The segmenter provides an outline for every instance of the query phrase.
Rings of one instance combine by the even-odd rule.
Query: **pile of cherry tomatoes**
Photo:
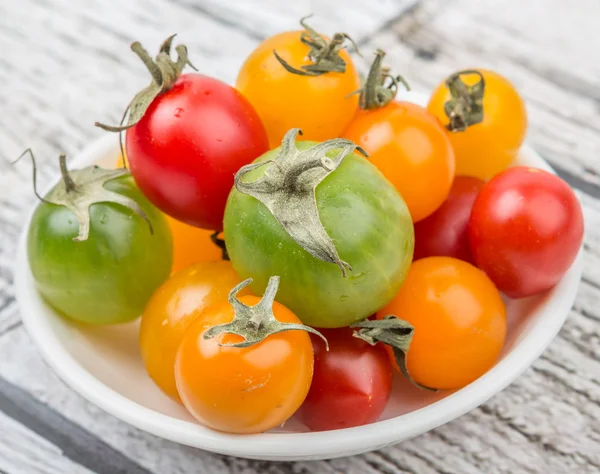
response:
[[[407,81],[391,73],[380,49],[362,82],[349,53],[353,41],[344,33],[327,38],[302,21],[303,30],[281,33],[262,42],[243,63],[235,88],[205,75],[183,72],[191,64],[186,47],[168,38],[153,59],[138,42],[131,47],[148,68],[153,81],[131,101],[119,126],[96,124],[109,131],[126,133],[122,163],[112,170],[95,167],[68,171],[64,155],[60,160],[62,179],[37,207],[28,230],[28,258],[39,291],[51,306],[70,320],[92,324],[124,323],[141,317],[140,350],[149,375],[169,398],[183,404],[200,423],[217,430],[235,433],[258,433],[281,425],[294,414],[312,430],[329,430],[377,421],[390,397],[393,371],[397,369],[423,390],[458,389],[490,370],[501,353],[506,333],[506,310],[500,292],[515,299],[547,291],[561,279],[575,258],[584,237],[582,211],[573,191],[559,178],[543,170],[509,165],[516,159],[528,125],[523,101],[509,81],[493,71],[477,69],[453,73],[435,89],[426,108],[394,98]]]

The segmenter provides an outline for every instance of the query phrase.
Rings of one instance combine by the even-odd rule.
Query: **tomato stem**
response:
[[[215,231],[214,233],[210,235],[210,240],[211,238],[212,243],[219,247],[222,253],[222,260],[228,261],[230,260],[226,246],[225,241],[223,238],[219,238],[219,234],[221,234],[221,231]]]
[[[154,234],[152,224],[142,208],[136,201],[124,195],[108,190],[104,186],[107,182],[117,178],[130,175],[129,171],[125,168],[115,169],[103,169],[97,166],[92,166],[70,172],[67,167],[65,153],[59,155],[59,165],[62,178],[53,189],[49,192],[45,198],[40,195],[37,190],[37,167],[33,151],[28,147],[14,163],[18,162],[24,155],[29,154],[31,158],[33,167],[33,186],[36,197],[41,201],[47,204],[52,204],[65,207],[75,214],[79,225],[78,234],[72,241],[80,242],[88,239],[90,228],[90,208],[94,203],[110,202],[126,207],[146,221],[149,227],[150,233]]]
[[[465,131],[468,127],[482,122],[484,117],[483,102],[485,87],[485,81],[482,73],[477,70],[463,70],[455,73],[448,77],[445,82],[451,95],[451,99],[444,103],[444,110],[450,122],[445,126],[449,131],[456,132],[460,132]],[[466,75],[476,75],[480,78],[476,83],[470,86],[464,83],[461,76]]]
[[[237,297],[238,293],[252,282],[252,278],[245,280],[234,287],[229,294],[228,299],[234,310],[234,318],[230,323],[214,326],[206,331],[203,335],[204,339],[210,339],[225,333],[241,336],[244,340],[238,343],[219,343],[219,346],[242,348],[251,346],[262,341],[270,335],[291,330],[300,330],[312,333],[322,338],[328,348],[327,341],[321,333],[311,327],[300,324],[279,322],[275,317],[273,311],[273,306],[279,285],[280,276],[271,276],[263,297],[257,305],[249,306],[241,302]]]
[[[27,148],[12,164],[15,164],[22,159],[21,158],[27,154],[31,157],[33,171],[32,172],[32,180],[34,193],[37,198],[42,202],[49,203],[46,199],[40,195],[37,189],[37,166],[36,162],[35,157],[31,148]]]
[[[359,338],[372,345],[382,343],[391,347],[393,351],[396,362],[402,374],[406,377],[416,386],[424,390],[436,391],[436,389],[424,386],[418,383],[410,376],[406,363],[406,359],[414,333],[414,327],[408,322],[400,319],[392,314],[380,320],[372,320],[366,319],[358,323],[353,324],[349,327],[359,329],[353,333],[353,336]]]
[[[332,240],[321,223],[316,200],[316,187],[330,174],[336,170],[346,156],[357,150],[366,156],[366,152],[349,140],[343,139],[328,140],[308,149],[299,150],[295,143],[297,135],[302,132],[298,129],[291,129],[284,137],[279,153],[274,160],[253,163],[242,167],[235,175],[234,184],[239,192],[252,196],[263,204],[293,240],[301,247],[317,259],[338,265],[344,277],[351,266],[340,258]],[[252,182],[246,182],[242,179],[247,173],[261,167],[268,167],[261,178]],[[327,157],[328,153],[335,153],[334,157]]]
[[[139,122],[154,99],[160,94],[169,90],[181,75],[186,64],[196,70],[188,57],[186,45],[179,45],[174,48],[178,55],[176,61],[172,60],[170,56],[173,39],[177,35],[172,35],[163,42],[155,59],[154,60],[138,41],[132,43],[131,49],[142,61],[152,76],[152,82],[144,89],[136,94],[127,106],[118,127],[96,122],[95,125],[107,131],[120,132],[132,127]],[[128,122],[124,125],[126,117]]]
[[[350,36],[345,33],[335,33],[330,41],[328,40],[307,24],[306,21],[311,15],[301,18],[300,23],[304,29],[299,40],[310,48],[307,56],[313,63],[304,65],[299,69],[293,67],[277,54],[275,50],[273,52],[276,58],[287,71],[294,74],[306,76],[318,76],[330,72],[337,72],[344,73],[346,69],[346,63],[340,55],[341,50],[345,48],[344,42],[347,40],[352,44],[356,52],[360,53],[357,44]]]
[[[130,48],[142,61],[152,76],[153,80],[158,84],[162,83],[163,77],[161,70],[149,54],[143,47],[140,42],[137,41],[131,44]],[[173,35],[168,39],[172,41]]]
[[[73,240],[79,242],[87,240],[91,226],[90,206],[97,203],[113,203],[127,208],[147,222],[151,234],[153,234],[152,224],[142,208],[136,201],[124,195],[107,189],[103,186],[111,180],[130,175],[129,171],[123,168],[117,169],[103,169],[96,166],[92,166],[70,172],[66,169],[66,158],[61,154],[61,171],[63,178],[46,197],[45,202],[66,207],[76,215],[79,227],[78,234]]]
[[[400,75],[395,76],[391,75],[389,67],[383,67],[382,63],[385,53],[382,49],[377,49],[375,54],[376,56],[371,66],[365,83],[363,87],[352,93],[350,95],[360,94],[359,105],[361,109],[368,110],[380,108],[385,106],[395,98],[400,83],[409,91],[410,87],[406,80]],[[386,85],[387,79],[390,82]]]
[[[59,164],[62,177],[65,184],[66,192],[71,192],[76,189],[76,185],[69,173],[66,162],[66,154],[62,153],[59,157]]]

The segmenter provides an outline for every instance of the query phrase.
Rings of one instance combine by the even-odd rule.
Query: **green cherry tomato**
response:
[[[314,257],[295,241],[263,203],[233,187],[227,204],[224,221],[224,233],[231,262],[242,279],[254,278],[252,290],[259,294],[264,291],[270,275],[280,275],[281,282],[277,300],[289,308],[307,325],[326,328],[342,327],[363,319],[388,303],[399,289],[406,275],[412,258],[414,245],[414,228],[406,205],[394,186],[366,159],[351,152],[316,188],[316,203],[322,226],[333,242],[341,260],[351,266],[344,278],[339,266]],[[255,182],[263,177],[268,166],[262,166],[246,173],[242,181]],[[258,158],[256,162],[278,160],[281,147],[270,151]],[[300,152],[316,146],[317,142],[300,141],[295,144]],[[326,154],[329,159],[337,155],[334,149]],[[278,165],[273,163],[270,173],[276,174]]]
[[[33,215],[28,232],[27,244],[29,264],[38,290],[49,304],[68,318],[86,323],[107,324],[127,322],[140,316],[146,303],[155,289],[169,276],[172,262],[172,246],[170,232],[166,220],[147,200],[136,186],[128,172],[112,171],[116,176],[96,186],[96,193],[110,192],[103,197],[113,202],[98,200],[89,207],[89,234],[82,239],[82,227],[77,214],[69,207],[49,202],[57,188],[65,185],[62,179],[38,206]],[[129,202],[144,214],[147,221],[133,210],[113,200]],[[79,170],[72,173],[75,183],[83,171]],[[96,167],[99,173],[110,173]],[[75,240],[79,235],[80,241]]]

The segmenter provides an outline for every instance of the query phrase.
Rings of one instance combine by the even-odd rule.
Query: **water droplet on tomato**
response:
[[[367,277],[368,273],[369,272],[364,271],[356,274],[352,274],[349,278],[350,282],[355,285],[361,282]]]

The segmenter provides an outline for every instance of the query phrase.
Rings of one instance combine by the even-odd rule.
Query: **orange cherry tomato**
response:
[[[274,55],[274,51],[291,66],[297,69],[312,63],[308,57],[309,47],[300,41],[303,31],[291,31],[278,34],[265,40],[252,52],[243,65],[237,78],[236,87],[253,105],[260,117],[267,131],[271,148],[279,146],[285,133],[292,128],[301,128],[305,140],[322,141],[337,137],[352,119],[358,104],[358,96],[348,96],[360,87],[360,79],[349,53],[343,48],[339,54],[346,64],[345,72],[329,72],[316,76],[304,76],[287,71]]]
[[[211,236],[214,232],[189,225],[168,216],[167,220],[171,229],[173,242],[173,265],[172,272],[175,273],[195,263],[222,259],[223,253],[221,249],[211,241]]]
[[[456,155],[456,174],[475,177],[486,180],[503,170],[514,160],[525,137],[527,125],[527,116],[524,102],[512,84],[504,77],[490,70],[478,69],[484,79],[483,108],[483,122],[467,127],[465,131],[450,132],[449,136]],[[444,104],[452,98],[447,84],[443,82],[434,91],[429,101],[428,110],[437,117],[445,126],[450,122],[444,110]],[[460,78],[468,87],[475,84],[481,79],[475,74],[461,74]]]
[[[173,260],[172,273],[175,273],[184,268],[194,263],[205,261],[218,260],[222,258],[223,254],[222,250],[212,242],[211,237],[213,231],[203,229],[183,223],[165,214],[172,233],[173,247]],[[123,167],[123,157],[120,156],[115,166],[117,168]]]
[[[429,257],[414,262],[400,291],[388,305],[377,313],[377,320],[392,314],[414,325],[414,334],[406,358],[407,369],[414,381],[428,387],[440,389],[458,389],[475,380],[491,368],[498,358],[504,343],[506,332],[506,310],[499,293],[485,273],[468,263],[449,257]],[[393,362],[397,368],[391,349],[386,346]]]
[[[406,202],[414,222],[421,220],[433,213],[444,201],[448,196],[455,173],[454,153],[447,133],[434,116],[422,107],[411,103],[394,101],[378,109],[360,111],[342,135],[366,150],[370,160],[398,190]]]
[[[223,333],[211,339],[204,339],[204,332],[215,326],[231,322],[234,317],[234,308],[226,302],[207,309],[190,327],[185,334],[178,352],[175,370],[178,390],[185,406],[198,421],[215,430],[242,434],[263,432],[280,425],[295,413],[304,400],[310,387],[313,373],[313,349],[308,333],[295,330],[269,335],[262,341],[248,347],[225,347],[221,344],[241,343],[242,337],[228,333]],[[276,302],[273,305],[273,314],[279,322],[300,324],[300,320],[284,306]],[[238,299],[244,304],[251,306],[258,304],[260,299],[253,296],[244,296]]]
[[[197,263],[175,274],[156,290],[146,307],[141,319],[140,336],[141,353],[147,372],[157,385],[171,398],[180,402],[180,398],[176,388],[174,373],[174,368],[176,353],[184,333],[197,316],[201,314],[205,308],[226,300],[229,290],[241,281],[229,261],[210,261]]]

